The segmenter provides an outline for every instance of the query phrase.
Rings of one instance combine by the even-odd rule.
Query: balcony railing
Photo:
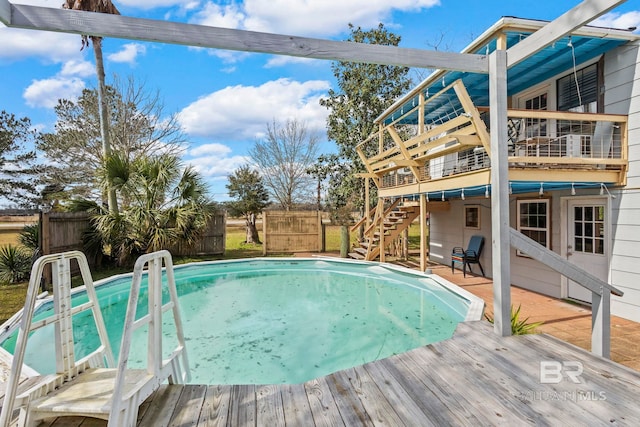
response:
[[[563,167],[568,168],[619,169],[627,166],[627,117],[619,115],[596,114],[550,111],[510,110],[508,120],[509,134],[508,138],[510,163],[511,167],[538,167],[543,166],[553,168]]]
[[[475,108],[460,81],[456,82],[431,98],[422,100],[419,105],[400,114],[394,121],[383,126],[373,135],[356,148],[370,175],[380,178],[376,181],[379,187],[386,188],[422,183],[487,169],[491,166],[489,122],[488,108]],[[591,169],[595,171],[619,171],[617,180],[622,183],[626,174],[627,162],[627,116],[619,115],[514,109],[508,110],[507,125],[507,144],[510,169],[561,169],[565,171]],[[427,111],[443,104],[443,99],[453,106],[446,115],[435,116]],[[408,119],[424,117],[416,125]],[[594,175],[593,179],[599,181],[601,177]]]

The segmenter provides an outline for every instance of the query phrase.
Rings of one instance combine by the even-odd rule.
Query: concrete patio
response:
[[[536,331],[545,333],[590,351],[591,341],[591,311],[589,307],[543,295],[513,286],[511,290],[512,306],[521,306],[521,319],[528,318],[530,322],[545,322]],[[611,359],[634,370],[640,371],[640,323],[617,317],[612,315],[611,324]],[[492,314],[493,304],[493,280],[477,275],[467,274],[466,279],[459,269],[452,274],[449,266],[441,265],[431,265],[430,267],[434,273],[476,295],[482,298],[486,304],[485,313]],[[411,268],[417,268],[413,263],[397,262]]]

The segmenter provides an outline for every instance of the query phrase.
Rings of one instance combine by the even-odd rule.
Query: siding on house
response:
[[[612,202],[612,252],[610,270],[611,282],[626,293],[622,298],[612,297],[612,314],[640,322],[640,116],[640,42],[631,42],[605,55],[605,113],[627,114],[629,118],[628,130],[629,144],[629,165],[627,187],[611,191],[616,197]]]

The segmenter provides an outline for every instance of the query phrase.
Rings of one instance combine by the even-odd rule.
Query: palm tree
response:
[[[178,156],[163,154],[155,156],[141,157],[131,162],[114,153],[105,166],[102,182],[110,182],[120,194],[122,205],[119,213],[96,210],[94,221],[95,228],[104,243],[111,248],[111,254],[122,265],[136,258],[141,254],[174,247],[176,243],[181,242],[188,244],[194,243],[205,229],[214,207],[207,198],[206,185],[199,174],[191,167],[183,168]]]
[[[93,47],[96,65],[96,72],[98,80],[98,94],[100,106],[100,119],[103,156],[105,160],[109,158],[111,154],[108,111],[107,108],[107,101],[105,96],[106,90],[105,75],[102,48],[102,37],[82,35],[82,48],[89,46],[89,39],[91,40]],[[118,10],[110,0],[65,0],[62,7],[66,9],[113,14],[120,14]],[[115,190],[111,187],[107,189],[109,210],[114,213],[118,213],[118,205]]]

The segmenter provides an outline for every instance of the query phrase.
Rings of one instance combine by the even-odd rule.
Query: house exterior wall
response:
[[[605,113],[627,114],[629,118],[628,127],[629,149],[629,165],[627,186],[612,193],[617,197],[612,200],[611,214],[612,218],[612,251],[610,273],[611,283],[626,293],[622,298],[612,297],[612,314],[640,322],[640,43],[634,42],[625,45],[605,55]]]
[[[627,187],[609,190],[616,198],[609,198],[611,231],[610,238],[610,263],[609,282],[626,293],[622,298],[612,297],[612,314],[640,322],[640,43],[633,41],[606,54],[604,60],[604,113],[628,115],[629,165]],[[492,274],[490,203],[486,198],[468,199],[464,201],[459,199],[450,200],[451,209],[446,212],[434,212],[430,214],[430,260],[448,265],[451,261],[451,251],[454,246],[466,246],[472,234],[482,234],[485,238],[485,247],[480,260],[488,277]],[[566,282],[561,275],[535,260],[520,256],[511,248],[511,280],[514,285],[558,298],[567,297]],[[562,206],[571,196],[569,191],[545,192],[544,197],[550,197],[551,221],[551,249],[566,258],[567,244],[563,224],[567,219],[563,214]],[[465,203],[481,205],[481,226],[479,230],[464,229],[463,216]],[[519,194],[510,196],[510,210],[511,226],[516,228],[516,200],[521,199],[537,199],[539,194]],[[550,99],[555,99],[555,80],[567,71],[538,86],[548,86]],[[587,190],[581,189],[579,196],[601,197],[598,189]],[[511,101],[518,101],[517,93]]]

